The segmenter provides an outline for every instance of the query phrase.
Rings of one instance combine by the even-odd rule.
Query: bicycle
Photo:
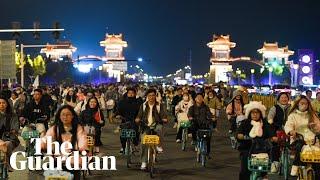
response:
[[[157,152],[156,148],[160,143],[160,137],[157,135],[156,134],[155,130],[151,128],[144,122],[140,125],[143,127],[143,131],[145,131],[147,135],[144,135],[144,137],[141,143],[147,146],[147,167],[151,178],[154,178],[155,171],[155,167],[154,167],[157,160],[156,161]]]
[[[252,145],[249,152],[248,163],[248,170],[251,171],[250,178],[250,180],[256,180],[261,177],[263,173],[267,173],[270,172],[272,163],[270,158],[269,157],[268,153],[264,153],[252,154],[252,150],[255,145],[257,144],[255,139],[252,139],[249,137],[245,137],[246,141],[247,140],[251,139],[252,141]]]
[[[298,170],[298,174],[299,180],[315,180],[315,172],[313,168],[312,167],[313,164],[320,164],[320,151],[318,150],[313,149],[313,147],[316,143],[316,140],[320,138],[316,137],[315,136],[314,142],[305,142],[306,148],[309,148],[309,150],[302,151],[300,154],[300,160],[307,164],[304,166],[299,166]],[[300,134],[297,134],[298,139],[300,139],[304,141],[304,137]]]
[[[206,139],[211,137],[212,130],[208,129],[199,129],[197,132],[197,154],[196,152],[197,161],[199,164],[200,162],[203,167],[207,166],[206,165],[206,161],[208,154],[208,145]]]
[[[234,149],[238,149],[239,143],[238,143],[235,130],[238,129],[242,122],[245,118],[245,116],[241,115],[239,116],[232,116],[232,119],[230,119],[231,124],[234,124],[232,125],[233,127],[233,131],[229,133],[229,136],[232,148]]]
[[[188,138],[188,130],[191,126],[192,125],[190,121],[183,121],[180,123],[180,127],[182,128],[182,144],[181,142],[182,146],[182,150],[185,151]]]
[[[281,175],[279,176],[283,175],[285,180],[287,180],[289,177],[290,158],[290,152],[289,154],[290,146],[290,140],[289,135],[288,137],[282,129],[281,131],[277,131],[278,143],[280,147],[281,157],[280,155],[279,170],[278,174]]]
[[[33,156],[35,153],[35,147],[34,149],[35,142],[31,143],[31,139],[34,138],[38,138],[40,137],[40,133],[36,128],[36,126],[37,122],[43,120],[43,118],[39,118],[35,120],[35,123],[30,123],[29,121],[28,127],[27,125],[28,129],[29,130],[22,132],[21,137],[25,140],[26,144],[26,149],[27,157]]]
[[[88,156],[93,156],[94,154],[95,137],[95,127],[91,126],[87,126],[89,125],[85,126],[85,128],[84,128],[87,134],[87,140],[88,152]],[[83,170],[82,172],[83,176],[83,179],[85,179],[85,177],[92,174],[90,170],[89,169],[88,167],[87,170]]]
[[[134,129],[130,128],[132,124],[132,122],[125,122],[127,123],[122,123],[120,126],[121,130],[120,131],[120,137],[124,139],[126,139],[126,141],[124,153],[127,159],[127,168],[130,168],[131,161],[131,157],[133,153],[133,149],[132,144],[134,138],[136,138],[136,131]]]
[[[0,179],[8,179],[8,164],[6,154],[6,152],[0,150]]]

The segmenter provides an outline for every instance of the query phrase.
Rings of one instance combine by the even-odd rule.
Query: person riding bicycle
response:
[[[237,116],[244,115],[244,108],[243,108],[245,104],[244,103],[243,98],[242,100],[242,95],[240,91],[235,91],[233,95],[234,95],[232,99],[229,103],[226,108],[226,111],[227,117],[230,123],[230,127],[229,132],[231,134],[236,131],[237,128],[236,121]]]
[[[127,88],[127,92],[125,97],[121,100],[120,100],[118,104],[117,115],[119,115],[122,117],[122,121],[121,123],[131,122],[131,127],[130,128],[134,129],[136,132],[136,137],[133,141],[133,143],[136,147],[138,144],[139,137],[138,128],[134,122],[135,118],[137,115],[139,111],[140,105],[141,105],[139,101],[136,97],[136,90],[133,88]],[[120,137],[120,141],[122,145],[122,147],[120,151],[120,153],[123,153],[126,145],[126,139]]]
[[[13,113],[11,106],[9,104],[8,100],[4,97],[0,97],[0,139],[1,137],[0,144],[0,150],[4,152],[6,152],[7,162],[9,162],[9,159],[13,151],[20,143],[20,142],[17,136],[19,128],[19,123],[17,115]],[[9,171],[12,171],[12,169],[9,165]]]
[[[176,128],[178,124],[177,117],[176,118],[175,108],[182,99],[183,97],[182,90],[183,89],[179,87],[176,91],[176,94],[173,98],[171,103],[172,109],[172,114],[174,118],[174,127],[172,128]]]
[[[320,116],[320,91],[316,93],[316,99],[312,101],[312,106],[315,111],[316,111],[319,116]]]
[[[94,142],[95,148],[95,153],[100,153],[100,146],[102,146],[101,137],[101,129],[105,124],[105,122],[103,114],[101,110],[100,111],[100,106],[96,97],[91,97],[86,105],[86,109],[80,113],[79,119],[80,123],[84,126],[93,126],[95,130],[95,144]]]
[[[196,134],[199,129],[208,129],[212,130],[215,126],[216,119],[214,119],[209,107],[204,103],[204,95],[201,93],[197,93],[196,98],[195,96],[195,101],[194,105],[190,107],[188,113],[188,117],[193,123],[191,128],[192,130],[192,135],[193,143],[197,142],[197,136]],[[206,139],[207,143],[207,150],[208,156],[210,153],[210,148],[211,136],[210,136]]]
[[[48,128],[48,123],[50,116],[50,109],[48,105],[46,104],[42,98],[42,90],[40,89],[35,89],[34,91],[33,98],[26,106],[24,110],[23,117],[19,119],[23,122],[24,124],[27,119],[28,123],[36,123],[35,125],[37,130],[40,134],[41,137],[45,135],[45,133]],[[23,127],[25,128],[21,131],[23,132],[27,131],[29,127]]]
[[[284,127],[285,132],[289,135],[293,137],[293,139],[295,139],[298,133],[304,137],[304,143],[303,141],[301,145],[295,147],[296,153],[295,158],[293,162],[293,165],[291,171],[291,176],[297,176],[298,174],[298,166],[304,165],[303,164],[300,160],[300,153],[303,146],[305,142],[313,142],[315,138],[316,135],[312,130],[309,125],[312,120],[313,117],[314,119],[315,112],[312,107],[309,98],[303,95],[300,95],[296,100],[293,105],[289,113],[288,119]],[[314,179],[320,179],[320,170],[319,165],[314,165],[313,167],[316,173],[316,178]],[[316,144],[316,146],[320,147],[319,143]]]
[[[277,138],[274,131],[265,119],[266,115],[266,108],[261,102],[253,101],[243,107],[245,108],[245,115],[246,119],[241,123],[236,133],[236,136],[240,144],[237,150],[240,152],[241,168],[240,166],[239,180],[249,180],[251,173],[248,168],[248,159],[251,154],[258,153],[268,153],[271,149],[271,144],[267,143],[270,141],[277,142]],[[253,146],[252,142],[252,138],[256,142]]]
[[[72,145],[73,149],[70,150],[72,151],[79,151],[81,152],[87,150],[87,135],[83,127],[79,124],[78,117],[72,106],[68,105],[63,105],[57,112],[55,118],[55,122],[53,126],[47,131],[45,136],[42,138],[41,149],[46,149],[47,145],[47,137],[51,137],[52,138],[52,142],[57,141],[58,141],[60,145],[64,142],[70,142]],[[64,165],[62,170],[71,172],[74,176],[74,180],[80,180],[80,170],[68,170]],[[79,164],[81,164],[81,157],[79,160]],[[64,150],[68,153],[69,150]]]
[[[156,148],[159,153],[163,152],[162,144],[163,142],[163,123],[167,123],[168,122],[166,110],[161,103],[157,102],[156,99],[156,90],[154,89],[150,89],[146,92],[147,100],[147,101],[141,105],[137,116],[135,120],[136,123],[140,123],[140,121],[141,121],[149,127],[149,128],[154,130],[160,138],[160,143],[158,147]],[[141,170],[145,170],[147,166],[147,149],[145,145],[141,144]],[[141,135],[141,141],[142,141],[144,137],[148,132],[144,131]]]
[[[290,97],[288,93],[286,92],[282,92],[278,95],[277,100],[277,104],[272,107],[269,111],[268,116],[268,121],[274,129],[276,133],[278,131],[283,131],[283,127],[285,123],[287,120],[289,111],[291,106],[289,103]],[[275,173],[278,172],[279,168],[280,151],[280,147],[278,146],[274,146],[273,153],[274,151],[273,158],[271,158],[275,161],[272,164],[271,169],[271,173]]]
[[[188,120],[188,116],[187,116],[189,109],[193,104],[193,101],[191,97],[188,93],[184,93],[183,96],[183,100],[178,103],[175,108],[175,113],[178,120],[178,122],[184,121]],[[182,136],[182,129],[179,125],[178,128],[178,132],[176,138],[176,142],[179,143],[181,142]]]

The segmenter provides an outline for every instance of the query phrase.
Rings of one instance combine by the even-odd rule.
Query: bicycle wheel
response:
[[[205,141],[202,141],[201,154],[201,163],[204,168],[206,165],[206,161],[207,151],[206,147],[207,149],[207,145]]]
[[[149,170],[150,178],[154,178],[154,168],[155,158],[155,154],[154,150],[150,150],[149,153],[150,153],[149,158],[150,158],[149,161]]]
[[[314,171],[313,169],[309,169],[308,171],[307,169],[307,180],[315,180],[315,176]]]
[[[184,152],[186,148],[186,144],[187,142],[186,143],[187,139],[187,134],[186,129],[183,129],[182,132],[182,149]]]
[[[200,147],[198,142],[197,141],[196,148],[197,148],[196,155],[196,160],[199,164],[201,160],[201,152],[200,151],[201,147]]]
[[[289,157],[288,150],[285,150],[284,154],[283,163],[283,171],[284,179],[287,180],[288,180],[289,174]]]
[[[127,140],[126,144],[125,153],[125,154],[127,158],[127,168],[130,168],[131,160],[131,147],[130,140]]]
[[[279,167],[278,173],[280,176],[284,174],[284,151],[282,151],[281,154],[280,158]]]
[[[304,179],[304,175],[303,170],[300,166],[298,169],[298,179]]]

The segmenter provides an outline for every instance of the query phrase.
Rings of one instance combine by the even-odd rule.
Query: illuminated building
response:
[[[117,35],[113,34],[112,35],[106,34],[105,40],[104,41],[100,41],[100,46],[105,47],[105,57],[101,58],[106,62],[103,66],[103,71],[107,71],[109,75],[109,76],[114,77],[116,78],[119,83],[124,77],[124,75],[127,70],[127,61],[126,63],[125,58],[123,55],[123,48],[127,47],[127,42],[123,40],[123,38],[122,34]]]
[[[273,86],[271,85],[278,84],[283,84],[281,83],[290,84],[286,78],[284,83],[283,80],[277,80],[276,81],[275,76],[280,76],[284,77],[283,73],[284,73],[285,70],[290,69],[292,66],[293,61],[289,61],[289,56],[293,55],[294,51],[289,50],[287,46],[283,47],[279,47],[277,42],[273,43],[267,43],[265,41],[262,48],[257,50],[261,55],[262,53],[262,60],[264,65],[264,69],[268,72],[268,85]],[[292,80],[292,74],[291,76],[291,82]]]
[[[212,49],[212,54],[210,60],[211,63],[210,68],[210,78],[209,78],[212,84],[212,81],[217,82],[222,81],[227,83],[228,79],[227,73],[231,71],[232,71],[232,65],[229,64],[234,60],[234,59],[230,57],[230,52],[232,47],[233,49],[236,45],[236,43],[230,41],[230,39],[229,35],[224,36],[224,35],[217,36],[215,35],[214,34],[212,42],[208,42],[207,46]]]
[[[48,44],[46,47],[41,49],[40,53],[42,53],[46,54],[46,56],[53,60],[58,60],[64,57],[72,58],[72,54],[78,49],[76,47],[72,46],[71,42],[67,41],[59,41],[54,45]],[[60,46],[55,46],[55,45],[59,45]],[[66,46],[63,46],[64,45]]]
[[[268,43],[264,42],[264,44],[262,48],[257,50],[261,55],[262,53],[263,61],[263,62],[269,64],[276,63],[280,65],[290,65],[292,62],[288,60],[289,56],[290,56],[294,54],[294,51],[289,50],[288,47],[289,46],[281,47],[283,48],[278,47],[278,43],[277,42],[273,43]]]

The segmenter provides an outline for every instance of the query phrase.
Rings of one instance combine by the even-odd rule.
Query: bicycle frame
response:
[[[188,137],[188,129],[191,125],[192,124],[188,121],[184,122],[181,122],[180,128],[181,126],[182,130],[182,144],[181,142],[182,146],[182,150],[185,151]]]
[[[208,150],[207,152],[208,145],[206,141],[206,138],[210,138],[211,134],[212,131],[207,129],[199,129],[197,133],[197,162],[201,162],[202,166],[205,167],[206,165],[206,159],[208,155]]]
[[[0,179],[7,179],[8,177],[8,167],[6,153],[2,151],[0,151]]]
[[[159,136],[155,135],[145,135],[143,139],[143,145],[144,143],[147,147],[147,161],[150,174],[150,177],[153,178],[154,176],[154,167],[156,160],[156,146],[160,143],[160,139]]]
[[[136,133],[134,129],[121,129],[121,136],[120,134],[121,138],[122,138],[126,139],[125,154],[125,155],[127,158],[127,166],[129,169],[131,162],[131,156],[133,152],[132,148],[132,144],[131,146],[133,140],[136,136]]]
[[[278,131],[277,134],[278,139],[278,143],[280,147],[281,156],[280,157],[280,166],[279,175],[283,175],[285,180],[287,180],[289,176],[290,157],[289,151],[290,143],[290,138],[286,135],[284,131]]]

